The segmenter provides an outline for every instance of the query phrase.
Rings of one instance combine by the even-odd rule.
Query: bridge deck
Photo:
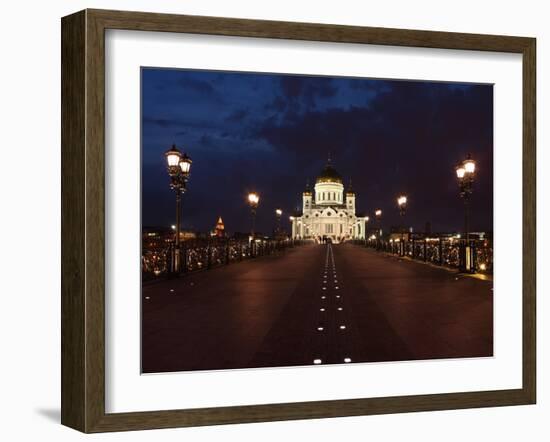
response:
[[[443,358],[492,356],[493,343],[493,318],[492,283],[458,275],[447,270],[415,262],[404,261],[349,244],[337,245],[309,245],[286,251],[282,255],[262,258],[195,274],[176,280],[160,282],[144,287],[142,316],[142,368],[144,372],[153,372],[303,365],[310,365],[318,358],[323,363],[365,362]]]

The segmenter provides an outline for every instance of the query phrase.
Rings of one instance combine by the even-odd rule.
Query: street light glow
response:
[[[382,215],[382,211],[381,209],[377,209],[375,212],[375,216],[380,217]]]
[[[277,216],[281,216],[282,214],[283,213],[281,209],[276,209],[275,212]]]
[[[179,165],[183,174],[187,175],[189,174],[192,162],[191,158],[186,154],[184,153],[181,157],[179,163]]]
[[[406,204],[407,202],[407,197],[404,195],[402,195],[398,197],[397,202],[399,206],[402,206]]]
[[[465,170],[465,172],[468,173],[474,173],[475,171],[475,163],[472,159],[468,159],[463,163]]]
[[[259,195],[257,194],[258,193],[252,192],[248,194],[248,202],[252,205],[257,205],[259,202]]]
[[[180,161],[181,156],[181,152],[177,149],[175,145],[172,145],[171,149],[166,152],[165,154],[168,166],[171,167],[177,167]]]
[[[461,179],[465,176],[466,171],[465,167],[461,166],[459,166],[458,168],[457,166],[456,173],[458,178]]]

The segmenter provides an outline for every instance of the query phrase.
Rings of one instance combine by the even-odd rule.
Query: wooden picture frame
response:
[[[98,10],[86,10],[62,18],[62,409],[61,416],[62,424],[84,432],[98,432],[331,417],[528,404],[536,403],[536,329],[535,306],[536,268],[536,162],[535,153],[536,77],[535,68],[536,42],[533,38],[330,25]],[[105,412],[105,159],[105,29],[153,31],[316,41],[517,53],[523,56],[523,359],[523,386],[518,389],[306,402],[110,414]]]

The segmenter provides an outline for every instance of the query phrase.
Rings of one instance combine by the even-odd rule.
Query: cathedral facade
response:
[[[319,242],[327,240],[337,243],[351,239],[365,239],[368,217],[356,215],[356,196],[350,185],[345,191],[342,178],[329,161],[317,178],[313,192],[307,187],[303,194],[301,215],[292,217],[292,237],[296,239],[313,239]]]

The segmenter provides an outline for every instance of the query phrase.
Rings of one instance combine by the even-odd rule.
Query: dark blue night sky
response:
[[[330,152],[333,165],[344,178],[346,186],[351,177],[357,197],[358,212],[371,216],[376,208],[383,209],[385,229],[400,222],[395,199],[400,192],[409,196],[407,223],[420,231],[428,220],[434,232],[459,231],[463,228],[463,210],[453,167],[470,153],[478,164],[472,204],[471,231],[492,230],[493,204],[493,89],[491,85],[472,85],[451,83],[400,81],[181,70],[147,68],[142,70],[142,139],[143,143],[142,198],[142,222],[144,226],[170,226],[175,220],[175,204],[165,166],[164,152],[174,143],[194,159],[187,191],[183,198],[183,227],[205,232],[214,227],[217,217],[221,215],[229,232],[247,232],[251,226],[246,201],[247,191],[256,190],[261,197],[257,218],[258,230],[270,234],[275,222],[274,210],[280,206],[285,212],[284,219],[301,204],[301,194],[308,180],[313,185]]]

